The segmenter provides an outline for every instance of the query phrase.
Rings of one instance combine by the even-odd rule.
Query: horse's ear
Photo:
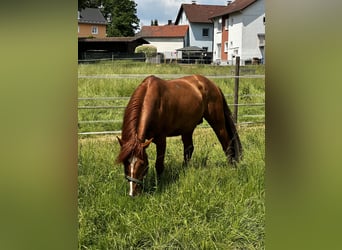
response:
[[[142,144],[143,148],[147,148],[153,140],[153,138],[150,139],[146,141]]]
[[[123,143],[123,141],[117,136],[118,141],[121,147],[122,147]]]

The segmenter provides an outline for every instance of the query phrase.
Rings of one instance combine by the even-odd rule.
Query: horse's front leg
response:
[[[164,138],[159,138],[156,140],[155,141],[157,152],[157,156],[155,166],[158,177],[159,179],[164,169],[164,161],[166,146],[166,137],[162,137]]]

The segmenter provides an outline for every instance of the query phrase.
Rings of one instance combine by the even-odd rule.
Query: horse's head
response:
[[[123,141],[118,137],[118,140],[121,146],[121,151],[124,151],[126,147],[130,147],[130,153],[126,155],[122,161],[124,165],[124,169],[125,177],[128,180],[130,189],[129,194],[132,198],[133,197],[140,193],[142,189],[143,181],[144,176],[148,173],[148,159],[146,149],[152,141],[153,139],[148,140],[144,142],[137,141],[133,146],[128,146],[129,142],[127,143]]]

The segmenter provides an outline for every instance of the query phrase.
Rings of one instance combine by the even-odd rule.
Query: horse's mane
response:
[[[117,162],[120,163],[124,161],[133,153],[139,153],[142,149],[139,145],[139,141],[137,137],[137,129],[142,107],[142,105],[147,88],[147,85],[143,83],[148,79],[146,77],[141,84],[137,88],[132,95],[128,104],[125,110],[124,118],[122,128],[122,139],[121,139],[123,143],[121,147],[121,150],[117,158]]]

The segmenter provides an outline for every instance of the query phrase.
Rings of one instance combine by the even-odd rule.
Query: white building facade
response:
[[[206,49],[207,52],[212,52],[213,30],[213,25],[210,23],[197,23],[189,22],[189,21],[186,16],[185,12],[182,12],[182,17],[179,22],[178,25],[188,25],[189,27],[189,37],[185,44],[185,46],[195,46]]]
[[[214,45],[216,47],[213,59],[213,62],[219,62],[221,58],[219,50],[219,46],[225,46],[225,50],[228,54],[226,64],[234,64],[236,56],[240,56],[241,65],[253,63],[265,63],[265,15],[264,0],[258,0],[254,1],[251,1],[251,4],[241,9],[233,8],[232,4],[231,13],[228,6],[225,15],[229,15],[226,22],[228,33],[228,38],[225,40],[220,37],[220,30],[221,26],[219,22],[222,17],[218,16],[213,18],[214,22],[214,35]],[[239,0],[234,1],[234,3],[238,4]]]
[[[157,53],[163,54],[164,59],[171,60],[176,60],[182,58],[182,52],[176,50],[184,47],[186,43],[185,41],[188,40],[188,25],[166,25],[164,26],[143,26],[141,32],[140,30],[139,36],[145,40],[151,45],[157,48]]]
[[[192,4],[182,4],[178,12],[175,22],[176,25],[189,25],[189,35],[188,40],[185,41],[185,46],[198,47],[205,50],[204,55],[208,58],[210,63],[212,60],[213,49],[214,31],[214,26],[212,21],[210,18],[213,14],[224,10],[228,6],[220,5],[207,5],[197,4],[196,1],[192,1]]]
[[[159,53],[163,54],[165,59],[175,60],[176,59],[181,59],[182,57],[182,52],[176,50],[183,47],[184,45],[184,38],[155,38],[151,37],[149,38],[143,38],[151,45],[155,46],[157,49],[157,53]]]
[[[265,43],[264,44],[265,30],[265,19],[264,0],[258,0],[253,4],[248,7],[241,12],[232,13],[229,17],[228,36],[228,63],[231,65],[236,56],[240,56],[241,63],[253,62],[256,58],[263,62],[265,57],[264,53],[264,49]]]

